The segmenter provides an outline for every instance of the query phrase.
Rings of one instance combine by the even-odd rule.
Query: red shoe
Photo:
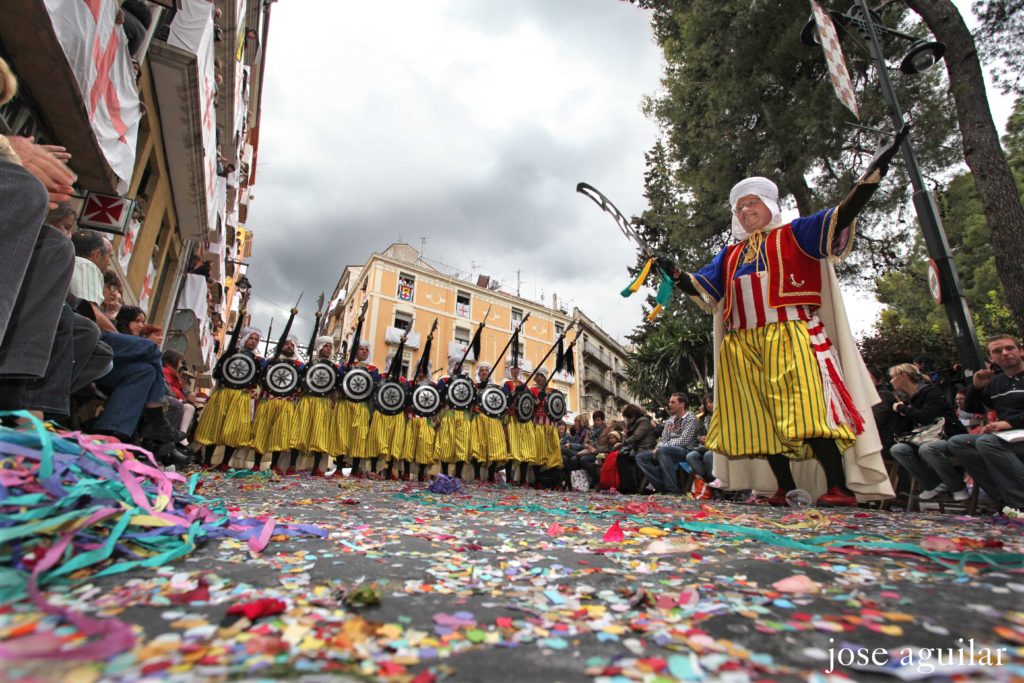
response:
[[[405,482],[409,482],[410,480],[410,474],[408,473],[403,473],[399,476],[399,480]]]
[[[312,471],[311,474],[312,477],[318,477],[322,478],[325,476],[323,472],[318,469]]]
[[[294,475],[297,473],[295,467],[291,467],[286,470],[285,474],[289,476]]]
[[[282,470],[278,467],[272,467],[271,470],[272,471],[276,474],[280,476],[284,476],[284,471]]]
[[[767,501],[769,505],[779,507],[786,506],[788,505],[786,496],[787,492],[780,487]]]
[[[229,471],[230,467],[227,463],[222,463],[216,467],[217,470],[221,472],[225,472]]]
[[[838,487],[833,487],[817,499],[817,505],[824,507],[836,507],[857,506],[857,501],[855,496],[847,493]]]
[[[261,465],[259,464],[255,464],[250,469],[254,472],[260,472],[261,470]]]
[[[362,471],[355,471],[350,474],[351,479],[363,479],[365,475]]]

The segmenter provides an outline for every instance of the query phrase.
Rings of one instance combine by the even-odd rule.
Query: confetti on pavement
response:
[[[77,520],[49,525],[34,551],[26,538],[0,546],[6,599],[0,608],[4,678],[37,681],[191,681],[303,679],[326,675],[421,683],[445,680],[647,682],[708,680],[769,681],[914,680],[939,673],[961,680],[1020,680],[1024,672],[1024,526],[1014,520],[859,510],[780,509],[675,498],[551,492],[467,483],[460,492],[432,493],[425,484],[234,473],[171,478],[173,493],[158,501],[160,480],[154,474],[142,488],[153,511],[187,515],[188,503],[207,510],[231,532],[193,538],[183,553],[164,559],[138,535],[120,536],[111,555],[43,581],[37,602],[18,591],[12,572],[25,576],[48,543],[73,530],[96,500],[77,498]],[[15,509],[34,510],[30,492],[50,495],[46,476],[27,477],[28,438],[16,443],[7,434],[2,441],[2,533],[16,526]],[[124,625],[129,647],[110,656],[32,658],[32,649],[78,652],[102,638],[68,616]],[[58,568],[111,541],[113,522],[79,539],[76,553],[63,553]],[[115,467],[108,469],[104,495],[124,484]],[[72,453],[76,442],[53,439],[57,455]],[[78,484],[104,475],[82,466]],[[74,469],[65,469],[63,486],[75,488]],[[108,570],[126,562],[137,562],[116,575]],[[175,537],[184,544],[189,530],[182,528]]]

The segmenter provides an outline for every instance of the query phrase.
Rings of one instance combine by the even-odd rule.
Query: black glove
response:
[[[657,257],[656,262],[657,266],[675,280],[679,276],[681,270],[675,261],[667,257]]]
[[[905,123],[892,141],[882,144],[876,151],[867,168],[861,178],[867,178],[877,169],[883,178],[887,172],[892,159],[897,152],[904,139],[908,136],[910,129],[910,125]]]

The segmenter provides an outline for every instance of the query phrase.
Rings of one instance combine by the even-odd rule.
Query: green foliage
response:
[[[861,352],[867,365],[872,368],[880,369],[884,373],[887,368],[901,363],[910,362],[919,354],[927,355],[938,369],[950,368],[956,361],[956,355],[948,325],[941,327],[916,326],[903,324],[891,311],[884,311],[873,335],[864,339],[860,343]]]
[[[996,84],[1000,86],[1004,93],[1024,95],[1024,81],[1021,76],[1024,71],[1024,56],[1020,47],[1024,42],[1024,0],[976,0],[971,7],[979,21],[979,25],[975,32],[975,37],[987,64],[993,73]]]
[[[695,396],[710,391],[710,379],[713,373],[712,343],[710,325],[700,324],[707,321],[707,316],[699,317],[692,310],[689,315],[669,315],[646,335],[628,361],[626,369],[627,381],[631,391],[648,407],[665,406],[672,391],[685,391]]]

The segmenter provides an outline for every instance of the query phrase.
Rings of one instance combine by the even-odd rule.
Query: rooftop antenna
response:
[[[420,241],[421,241],[420,252],[420,258],[423,259],[424,257],[423,255],[425,250],[425,246],[428,240],[427,236],[421,236]]]

